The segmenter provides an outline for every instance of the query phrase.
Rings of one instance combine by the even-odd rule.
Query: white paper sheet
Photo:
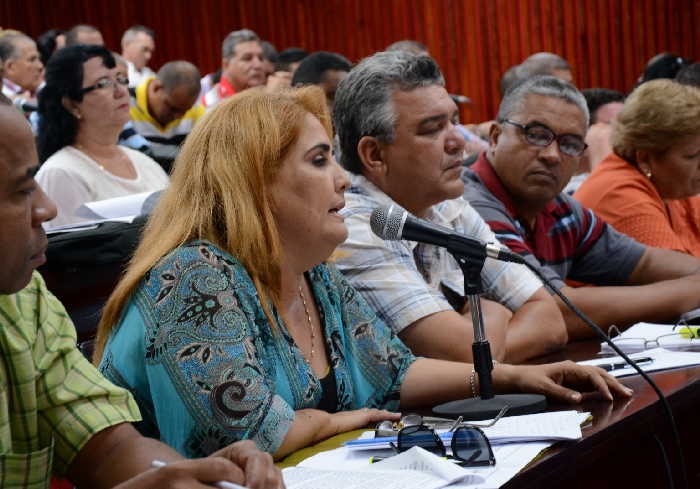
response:
[[[453,483],[446,487],[465,489],[495,489],[499,488],[511,479],[536,457],[543,450],[551,446],[553,442],[533,442],[498,446],[492,447],[496,458],[496,465],[488,467],[477,467],[459,468],[469,477]],[[301,462],[298,467],[321,469],[334,467],[352,471],[357,470],[361,471],[371,465],[379,466],[390,461],[390,458],[377,464],[369,464],[369,452],[349,450],[346,446],[336,449],[320,453]],[[382,487],[377,485],[369,485],[368,488]],[[322,489],[328,489],[333,486],[327,486]]]
[[[492,427],[481,428],[493,446],[507,443],[556,440],[574,440],[582,437],[580,426],[582,414],[576,411],[560,411],[518,416],[508,416],[501,419]],[[368,432],[359,439],[347,443],[348,448],[355,450],[365,450],[389,448],[389,442],[396,442],[396,437],[374,438],[373,432]],[[446,446],[448,446],[452,435],[447,430],[438,430]],[[583,420],[589,415],[584,414]]]
[[[347,464],[327,465],[321,469],[305,466],[283,469],[284,482],[288,489],[355,489],[380,487],[384,489],[436,489],[444,487],[456,481],[463,481],[470,484],[481,482],[481,478],[450,462],[434,455],[418,447],[374,464],[367,463],[348,470]],[[327,470],[333,466],[336,470]]]

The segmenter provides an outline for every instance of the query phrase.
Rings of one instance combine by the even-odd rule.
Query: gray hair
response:
[[[78,38],[79,34],[83,32],[100,32],[96,27],[86,24],[77,24],[65,33],[65,46],[69,46],[74,45],[79,43]]]
[[[178,60],[169,62],[162,66],[158,72],[157,77],[161,82],[166,92],[170,92],[177,87],[182,86],[186,87],[189,93],[198,93],[200,90],[200,74],[198,68],[190,62],[182,60]]]
[[[571,84],[558,78],[551,76],[537,76],[523,81],[507,93],[500,105],[497,118],[499,122],[509,119],[512,115],[522,110],[524,100],[528,95],[533,94],[561,99],[566,102],[577,106],[585,117],[586,126],[588,126],[590,116],[585,98],[582,93]]]
[[[404,51],[378,52],[364,59],[350,71],[348,75],[340,84],[336,93],[333,114],[333,122],[339,138],[341,153],[341,162],[346,169],[357,174],[362,173],[362,164],[357,153],[357,145],[362,137],[371,136],[387,143],[394,142],[396,117],[392,101],[392,95],[396,90],[407,91],[417,88],[435,85],[444,86],[444,78],[438,66],[433,59],[427,56],[417,56]]]
[[[0,38],[0,61],[4,63],[11,60],[17,59],[20,55],[18,44],[18,41],[25,40],[35,42],[32,38],[22,33],[13,34],[15,33],[4,36]]]
[[[244,42],[254,41],[261,42],[259,36],[253,31],[249,29],[241,29],[243,30],[234,31],[228,34],[224,40],[222,46],[222,57],[227,60],[234,56],[236,46]]]
[[[562,57],[553,53],[547,52],[538,52],[528,57],[522,62],[518,71],[518,78],[525,79],[540,75],[552,75],[555,70],[571,70],[569,63]]]
[[[141,25],[134,25],[125,31],[122,37],[121,42],[122,44],[130,42],[136,39],[136,38],[139,33],[143,33],[151,37],[155,42],[155,32],[151,29],[145,26]]]
[[[401,40],[393,43],[388,46],[384,51],[406,51],[417,55],[421,55],[429,52],[428,47],[424,44],[418,41],[405,39],[407,40]]]

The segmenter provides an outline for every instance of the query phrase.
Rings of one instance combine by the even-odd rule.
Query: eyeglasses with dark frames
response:
[[[498,122],[510,124],[520,129],[523,133],[527,142],[530,144],[541,147],[547,147],[556,140],[559,148],[563,154],[574,157],[581,156],[588,146],[580,136],[573,134],[556,134],[550,128],[543,124],[538,122],[532,122],[525,125],[508,119],[503,119]]]
[[[107,77],[100,78],[96,83],[87,87],[82,88],[81,91],[82,94],[88,93],[95,90],[102,89],[113,89],[117,85],[127,86],[129,82],[128,77],[121,75],[117,75],[115,79]]]

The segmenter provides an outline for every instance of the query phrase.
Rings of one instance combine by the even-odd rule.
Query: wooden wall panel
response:
[[[219,64],[221,39],[231,30],[248,27],[280,48],[297,45],[312,51],[322,49],[340,52],[355,62],[399,39],[412,38],[425,42],[443,69],[450,92],[469,95],[477,104],[463,113],[464,119],[476,121],[493,117],[499,101],[498,81],[504,71],[534,52],[551,51],[562,55],[573,65],[575,80],[579,87],[603,86],[625,91],[631,87],[648,59],[656,53],[670,51],[694,59],[700,58],[700,32],[694,19],[700,18],[700,0],[334,0],[141,0],[0,0],[0,26],[17,28],[35,37],[51,27],[66,28],[78,22],[90,23],[100,28],[110,48],[118,50],[121,33],[130,25],[140,23],[154,28],[157,33],[157,50],[151,65],[156,68],[169,59],[188,59],[198,65],[203,73],[215,70]]]

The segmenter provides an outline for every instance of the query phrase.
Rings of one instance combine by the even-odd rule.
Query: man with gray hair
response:
[[[223,42],[222,49],[222,72],[220,81],[211,88],[202,98],[202,103],[206,109],[210,109],[226,98],[248,88],[264,85],[266,81],[266,76],[263,50],[260,39],[254,31],[247,29],[230,32]]]
[[[487,225],[461,196],[464,187],[461,178],[464,140],[458,129],[458,109],[445,89],[443,76],[433,59],[400,51],[376,53],[360,62],[340,84],[335,98],[334,123],[339,136],[343,166],[351,172],[351,187],[346,193],[346,207],[341,211],[349,230],[348,240],[338,249],[336,264],[377,313],[417,355],[460,361],[472,361],[473,325],[463,298],[464,284],[462,272],[454,258],[444,249],[425,244],[403,241],[386,241],[374,235],[370,229],[370,216],[374,208],[390,204],[397,204],[417,216],[455,231],[487,241],[497,241]],[[488,300],[482,300],[487,334],[496,359],[516,362],[561,347],[567,339],[564,323],[554,301],[534,275],[522,266],[487,260],[481,275]]]
[[[104,42],[102,34],[96,27],[86,24],[77,24],[67,31],[65,38],[65,46],[69,46],[78,44],[97,45],[103,46]]]
[[[197,103],[200,89],[200,75],[197,67],[186,61],[173,61],[163,65],[155,77],[146,78],[132,93],[130,115],[135,131],[150,142],[151,155],[168,173],[179,151],[181,144],[197,122],[205,113],[204,108]]]
[[[155,48],[155,34],[153,30],[147,27],[140,25],[135,25],[126,30],[123,35],[121,40],[122,56],[127,62],[128,69],[129,87],[135,87],[139,85],[146,79],[151,77],[155,74],[147,65],[151,58]]]
[[[570,83],[573,81],[573,77],[570,64],[562,57],[556,54],[548,52],[539,52],[531,55],[520,64],[513,66],[506,71],[500,80],[499,87],[502,96],[520,83],[533,77],[538,76],[547,75],[556,77]]]
[[[29,37],[21,33],[10,33],[0,38],[0,63],[3,67],[2,93],[12,100],[20,98],[29,103],[36,104],[36,93],[43,79],[43,65],[35,42]]]
[[[464,196],[481,215],[501,241],[532,264],[579,308],[602,327],[627,326],[640,321],[665,322],[674,320],[682,313],[700,306],[700,260],[678,252],[645,246],[613,229],[598,216],[561,191],[577,168],[586,148],[585,138],[589,116],[585,98],[573,85],[552,76],[540,76],[524,81],[506,95],[499,109],[497,122],[490,131],[490,148],[464,173],[465,187]],[[592,337],[592,331],[560,301],[570,339]],[[599,286],[574,288],[566,284],[567,279]]]

